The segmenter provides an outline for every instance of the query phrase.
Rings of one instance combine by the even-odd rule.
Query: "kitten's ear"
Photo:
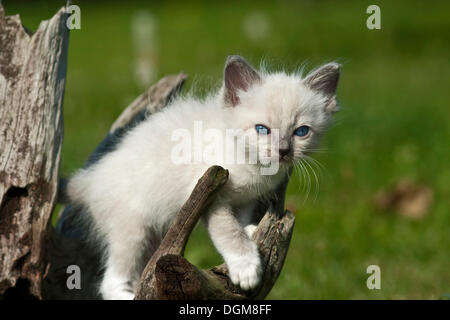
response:
[[[305,84],[314,90],[319,92],[329,99],[326,107],[326,111],[331,113],[339,110],[336,103],[336,91],[340,73],[340,69],[341,65],[333,62],[322,66],[308,74],[305,80]]]
[[[238,55],[232,55],[227,58],[225,65],[224,72],[225,100],[228,104],[232,106],[236,106],[239,102],[238,91],[240,90],[245,91],[252,85],[257,82],[261,82],[261,78],[257,71],[252,68],[245,60],[245,59]]]

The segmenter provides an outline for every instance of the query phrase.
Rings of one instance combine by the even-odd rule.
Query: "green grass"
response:
[[[342,106],[335,126],[329,131],[321,146],[327,150],[313,156],[327,168],[316,199],[312,196],[306,201],[297,175],[290,182],[287,200],[295,210],[296,224],[285,266],[269,298],[278,299],[390,299],[417,298],[434,299],[450,292],[450,221],[448,200],[450,196],[450,155],[449,62],[450,2],[389,1],[381,3],[382,30],[369,31],[365,26],[366,10],[371,1],[338,2],[310,1],[295,3],[286,1],[239,4],[231,1],[221,4],[205,2],[181,3],[146,2],[102,3],[79,1],[82,12],[82,29],[71,31],[64,113],[65,129],[61,173],[65,177],[82,165],[86,158],[106,133],[110,125],[126,105],[144,89],[134,80],[134,55],[131,34],[131,17],[139,10],[149,10],[158,20],[157,77],[183,70],[191,76],[188,89],[194,82],[201,86],[220,79],[225,56],[238,52],[257,64],[264,57],[273,68],[284,66],[292,70],[306,61],[308,68],[335,59],[344,64],[338,95]],[[392,213],[378,213],[373,207],[372,199],[378,189],[392,185],[403,176],[430,186],[434,193],[434,202],[429,214],[420,220],[413,221]],[[27,2],[5,0],[4,5],[8,14],[20,13],[25,25],[35,29],[40,20],[49,18],[60,5],[54,2]],[[186,256],[195,264],[205,268],[221,261],[210,242],[203,227],[199,226],[191,237]],[[242,21],[249,13],[257,11],[269,19],[269,28],[265,37],[257,41],[247,38],[242,29]],[[381,267],[381,290],[368,290],[366,286],[366,267],[375,263]]]

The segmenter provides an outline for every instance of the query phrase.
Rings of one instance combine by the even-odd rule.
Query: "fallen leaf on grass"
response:
[[[393,189],[387,190],[384,189],[378,192],[375,198],[375,205],[379,210],[388,211],[394,211],[403,216],[414,219],[421,219],[428,213],[433,201],[433,193],[430,187],[418,184],[406,179],[400,179]]]

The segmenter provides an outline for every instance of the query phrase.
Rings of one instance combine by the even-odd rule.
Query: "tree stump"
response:
[[[57,188],[63,130],[62,107],[65,84],[68,40],[69,34],[65,24],[67,13],[63,7],[51,20],[42,22],[36,32],[32,33],[23,27],[18,15],[6,17],[4,9],[0,3],[0,200],[0,296],[28,296],[41,298],[41,285],[47,269],[46,249],[49,221],[55,203]]]

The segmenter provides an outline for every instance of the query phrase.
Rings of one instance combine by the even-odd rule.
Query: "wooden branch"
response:
[[[112,133],[119,129],[126,127],[139,113],[145,110],[147,115],[155,113],[167,105],[173,97],[179,93],[188,75],[182,73],[175,75],[170,75],[163,78],[155,85],[151,87],[145,92],[139,96],[127,107],[113,124],[109,132]]]
[[[212,167],[206,172],[177,216],[160,246],[148,263],[142,275],[140,285],[135,299],[223,299],[232,300],[255,299],[264,299],[273,287],[281,271],[289,246],[294,226],[295,218],[289,211],[283,212],[283,208],[284,198],[288,180],[284,181],[277,191],[277,197],[260,209],[267,210],[253,236],[253,240],[259,248],[263,269],[261,284],[256,290],[244,292],[232,284],[228,276],[228,270],[225,264],[206,270],[200,270],[190,263],[182,256],[189,236],[198,220],[206,208],[202,201],[211,200],[211,197],[224,182],[208,190],[207,186],[215,181],[211,177],[211,169],[220,167]]]
[[[202,213],[197,211],[186,217],[186,212],[180,212],[163,241],[172,244],[170,247],[162,244],[155,255],[150,260],[141,277],[141,284],[136,299],[169,299],[180,300],[191,299],[195,300],[210,299],[240,300],[247,299],[264,299],[273,287],[281,271],[286,257],[293,231],[295,220],[294,215],[288,211],[284,211],[284,202],[288,179],[284,180],[276,191],[275,197],[267,203],[263,202],[256,208],[256,215],[264,214],[252,238],[259,248],[263,271],[260,286],[254,290],[245,292],[230,282],[226,263],[206,270],[200,270],[190,263],[182,256],[186,242],[193,228],[185,228],[181,233],[179,226],[186,219],[198,220]],[[194,190],[188,202],[199,197],[198,190]],[[178,245],[173,245],[172,234],[177,234]]]
[[[206,270],[199,270],[180,255],[168,253],[157,259],[155,270],[156,284],[156,292],[152,291],[153,296],[140,295],[136,298],[169,299],[231,299],[235,300],[248,299],[264,299],[275,283],[282,268],[288,249],[294,226],[295,217],[288,210],[281,218],[278,213],[268,211],[258,226],[253,238],[259,248],[263,267],[263,274],[260,287],[250,292],[244,292],[232,284],[228,276],[228,271],[225,264]]]
[[[136,297],[136,299],[153,299],[157,298],[157,291],[154,274],[156,268],[156,264],[161,257],[167,254],[182,255],[189,236],[199,219],[201,215],[211,200],[216,191],[228,180],[228,171],[218,166],[214,166],[209,169],[198,182],[189,198],[181,209],[159,247],[151,258],[143,272]]]
[[[30,32],[23,27],[18,15],[5,17],[4,9],[0,3],[0,200],[0,297],[16,296],[26,296],[41,297],[41,283],[47,269],[47,263],[45,253],[49,220],[55,203],[63,132],[62,107],[65,83],[69,31],[66,26],[68,15],[63,7],[49,20],[43,21],[35,33]]]

